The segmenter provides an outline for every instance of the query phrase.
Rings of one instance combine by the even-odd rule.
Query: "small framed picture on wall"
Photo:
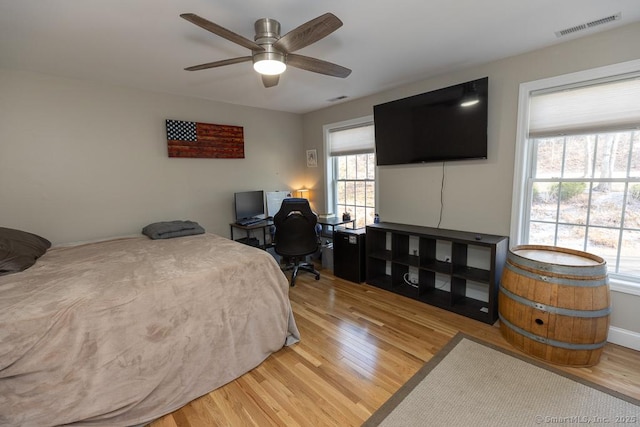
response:
[[[306,155],[307,167],[317,167],[317,153],[316,149],[306,150]]]

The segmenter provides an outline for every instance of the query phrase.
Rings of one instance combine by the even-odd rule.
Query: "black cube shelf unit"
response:
[[[378,223],[366,227],[366,280],[368,284],[487,323],[492,324],[498,319],[498,285],[507,256],[508,246],[508,237],[394,223]]]

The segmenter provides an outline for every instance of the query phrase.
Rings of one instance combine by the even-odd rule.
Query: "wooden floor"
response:
[[[301,334],[301,342],[274,354],[258,367],[235,381],[190,403],[179,410],[152,423],[150,427],[216,426],[359,426],[459,331],[515,351],[501,336],[498,328],[414,301],[365,284],[356,284],[336,278],[326,271],[322,271],[321,279],[316,282],[311,274],[302,273],[290,294],[295,317]],[[640,400],[640,352],[607,343],[599,364],[591,368],[563,368],[569,372]]]

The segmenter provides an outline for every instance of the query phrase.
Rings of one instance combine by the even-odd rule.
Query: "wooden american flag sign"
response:
[[[174,120],[166,120],[166,127],[169,157],[198,158],[244,158],[244,143],[243,126],[220,125]]]

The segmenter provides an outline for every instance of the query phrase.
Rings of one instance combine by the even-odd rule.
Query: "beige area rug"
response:
[[[546,366],[541,363],[479,341],[463,334],[458,334],[375,413],[362,426],[495,426],[588,425],[611,426],[615,425],[640,426],[640,401]]]

